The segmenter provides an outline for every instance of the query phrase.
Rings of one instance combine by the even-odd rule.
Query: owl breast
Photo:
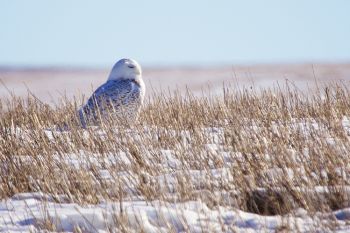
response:
[[[145,91],[144,83],[142,81],[138,82],[131,80],[110,80],[98,88],[89,99],[86,104],[79,113],[82,124],[84,126],[91,124],[95,125],[104,120],[110,119],[111,117],[119,120],[124,121],[131,123],[136,120],[143,102]]]

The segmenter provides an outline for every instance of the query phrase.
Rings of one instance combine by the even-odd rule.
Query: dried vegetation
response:
[[[225,87],[221,96],[196,97],[188,93],[184,95],[159,93],[147,101],[137,122],[131,126],[111,120],[97,127],[90,127],[85,130],[78,127],[76,118],[77,102],[63,101],[55,107],[47,106],[31,96],[25,99],[14,97],[0,100],[0,199],[22,192],[42,192],[51,194],[60,202],[63,194],[66,202],[74,201],[82,204],[97,203],[103,200],[121,201],[138,199],[177,202],[200,199],[212,209],[219,205],[267,215],[286,214],[301,206],[309,212],[337,210],[349,206],[350,144],[350,93],[345,83],[329,85],[314,92],[305,94],[290,86],[268,90],[234,89]]]

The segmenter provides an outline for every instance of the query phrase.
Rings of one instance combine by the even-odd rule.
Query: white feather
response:
[[[85,127],[89,124],[93,124],[97,123],[99,117],[109,116],[113,109],[114,116],[121,118],[126,118],[125,121],[131,122],[135,120],[142,105],[145,93],[145,86],[142,77],[142,73],[140,65],[135,60],[129,59],[122,59],[114,65],[106,83],[105,83],[98,88],[89,99],[84,107],[79,111],[79,115],[82,126]]]

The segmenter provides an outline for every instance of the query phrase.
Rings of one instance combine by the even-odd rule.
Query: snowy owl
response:
[[[140,65],[134,59],[121,59],[115,64],[110,73],[107,81],[97,89],[88,100],[86,104],[79,111],[80,122],[84,128],[90,124],[95,124],[103,119],[108,119],[109,117],[113,117],[129,123],[132,123],[137,117],[144,99],[145,93],[145,85],[142,79],[142,73]]]

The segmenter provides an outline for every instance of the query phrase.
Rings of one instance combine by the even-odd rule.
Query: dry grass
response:
[[[269,215],[288,213],[297,207],[302,207],[310,212],[335,210],[349,206],[350,145],[348,132],[343,125],[343,116],[350,116],[350,93],[345,84],[332,84],[313,93],[304,94],[289,86],[281,89],[255,91],[224,88],[224,95],[217,97],[195,97],[188,93],[184,95],[159,93],[146,102],[138,121],[131,128],[113,120],[106,122],[99,127],[93,127],[83,130],[77,126],[75,116],[78,104],[73,102],[63,102],[53,109],[32,97],[0,100],[0,198],[10,197],[16,193],[40,191],[51,194],[59,200],[58,196],[64,194],[68,200],[80,203],[97,203],[103,200],[121,201],[138,198],[148,200],[183,201],[200,199],[212,209],[217,205],[233,207],[252,212]],[[175,166],[162,166],[169,161],[164,156],[164,150],[170,150],[176,161],[181,161]],[[53,129],[68,123],[69,130],[61,132]],[[101,173],[102,169],[109,172],[111,178],[105,179]],[[318,186],[327,186],[330,190],[315,192]],[[75,159],[80,162],[72,167],[68,159]],[[121,156],[127,157],[130,163],[119,161]],[[193,172],[199,170],[201,174],[193,180]],[[212,171],[218,171],[227,175],[214,175]]]

